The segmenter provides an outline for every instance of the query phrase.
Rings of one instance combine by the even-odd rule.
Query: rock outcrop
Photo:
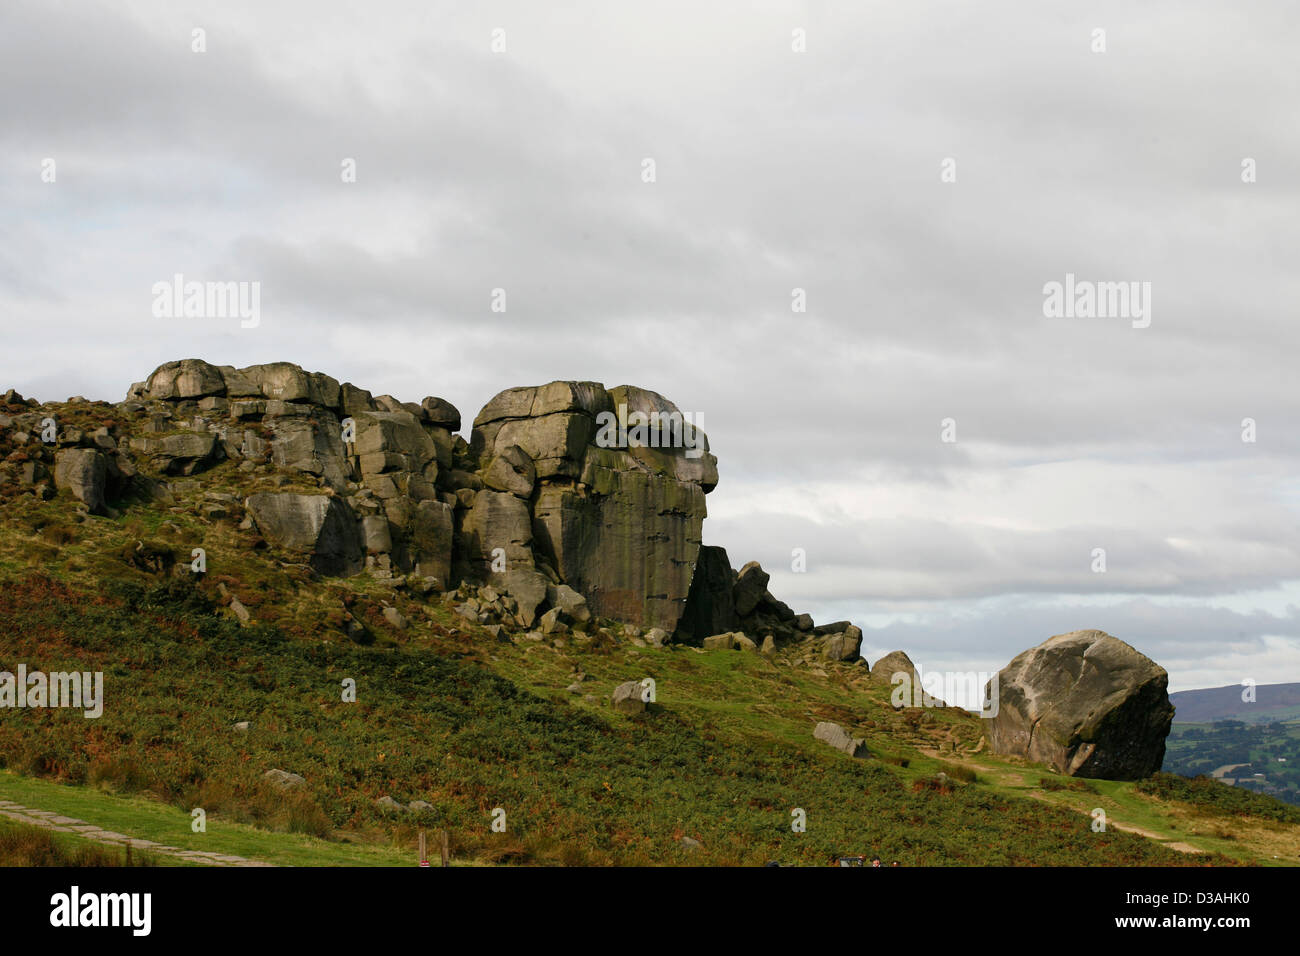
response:
[[[466,520],[468,555],[486,575],[532,570],[568,584],[584,596],[593,614],[640,625],[674,629],[683,612],[700,546],[706,494],[717,484],[716,460],[707,451],[707,440],[672,403],[653,392],[626,386],[608,390],[594,382],[555,382],[544,386],[508,389],[494,397],[475,418],[469,451],[483,471],[484,490],[477,492]]]
[[[808,614],[797,614],[768,590],[770,575],[756,562],[748,562],[738,571],[732,570],[725,548],[705,546],[701,548],[683,613],[678,625],[677,639],[684,643],[704,644],[708,638],[734,631],[752,635],[761,644],[770,639],[773,646],[807,640],[815,645],[815,654],[826,661],[859,662],[863,632],[846,620],[816,627]]]
[[[1122,641],[1098,630],[1083,630],[1055,636],[1014,658],[996,677],[997,715],[984,721],[991,751],[1046,763],[1059,773],[1087,777],[1128,780],[1144,778],[1160,769],[1174,712],[1167,693],[1167,671]]]
[[[49,423],[63,413],[8,391],[1,424],[14,451],[0,466],[0,486],[46,499],[61,491],[74,496],[90,514],[115,514],[113,504],[133,495],[175,507],[174,493],[202,497],[194,512],[210,521],[230,521],[284,563],[308,565],[322,575],[349,576],[365,571],[377,579],[419,578],[421,590],[451,591],[466,583],[499,594],[465,616],[558,637],[571,628],[598,630],[593,618],[615,619],[646,634],[650,646],[734,634],[729,647],[775,649],[799,640],[818,661],[859,661],[861,632],[847,621],[818,628],[771,594],[768,574],[754,561],[734,572],[724,549],[701,545],[706,495],[718,484],[717,465],[704,432],[665,397],[642,388],[575,381],[507,389],[488,402],[475,418],[469,442],[458,436],[461,412],[441,397],[406,403],[283,361],[240,368],[187,359],[160,365],[112,410],[112,426],[90,430]],[[209,480],[242,493],[201,490]]]
[[[271,545],[283,551],[305,556],[313,568],[323,574],[344,576],[356,573],[362,568],[361,538],[355,516],[341,499],[324,495],[305,495],[286,493],[258,493],[247,498],[247,509],[258,530]]]

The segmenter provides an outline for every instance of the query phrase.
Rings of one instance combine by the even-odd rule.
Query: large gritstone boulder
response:
[[[508,389],[494,397],[476,417],[468,452],[478,461],[487,488],[478,492],[463,525],[469,553],[484,573],[539,568],[553,573],[583,596],[594,615],[673,631],[684,608],[700,546],[705,493],[717,483],[716,460],[707,452],[707,438],[670,402],[653,392],[626,386],[608,390],[593,382],[554,382],[544,386]]]
[[[320,573],[330,575],[351,575],[359,572],[364,564],[363,544],[356,519],[346,504],[338,498],[322,495],[307,495],[287,493],[262,493],[249,496],[246,507],[258,530],[271,546],[277,549],[306,557],[309,564]]]
[[[997,715],[984,721],[991,750],[1045,763],[1060,773],[1088,777],[1125,780],[1140,779],[1160,770],[1174,711],[1167,695],[1167,671],[1129,645],[1099,630],[1081,630],[1053,637],[1016,657],[990,684],[991,700],[997,704]]]

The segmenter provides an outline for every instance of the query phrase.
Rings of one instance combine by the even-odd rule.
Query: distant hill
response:
[[[1256,685],[1254,702],[1242,701],[1243,686],[1236,684],[1214,688],[1185,691],[1170,694],[1170,699],[1177,709],[1175,723],[1202,723],[1230,719],[1240,720],[1249,723],[1263,723],[1300,719],[1300,683]]]

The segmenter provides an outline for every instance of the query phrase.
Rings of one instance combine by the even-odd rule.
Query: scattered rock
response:
[[[644,690],[639,681],[628,681],[615,688],[612,697],[612,704],[615,710],[627,714],[635,714],[645,711],[646,705],[643,696]]]
[[[247,608],[237,598],[232,596],[229,604],[229,608],[238,621],[241,626],[247,626],[251,621],[251,615]]]
[[[725,633],[711,636],[704,639],[701,646],[706,650],[730,650],[734,648],[735,644],[735,635],[729,631]]]
[[[862,759],[870,756],[863,740],[859,738],[853,738],[838,724],[830,722],[819,722],[816,726],[813,736],[818,739],[856,759]]]
[[[298,788],[306,786],[306,779],[298,774],[274,768],[265,772],[263,776],[268,782],[280,789],[285,790]]]
[[[549,599],[553,607],[559,610],[564,617],[570,621],[577,623],[584,623],[590,620],[591,615],[585,598],[572,588],[563,584],[551,586],[548,590]]]

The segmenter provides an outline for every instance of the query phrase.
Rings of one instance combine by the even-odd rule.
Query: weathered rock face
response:
[[[654,393],[625,386],[610,390],[591,382],[555,382],[544,386],[510,389],[495,396],[476,417],[469,450],[484,471],[485,490],[478,492],[466,524],[469,553],[490,573],[533,568],[566,582],[585,598],[592,613],[640,625],[674,629],[684,609],[699,549],[705,509],[704,494],[716,484],[716,460],[707,451],[707,440],[686,421],[676,406]],[[506,568],[498,562],[504,552]]]
[[[114,503],[148,500],[260,534],[273,556],[335,576],[366,571],[380,580],[402,577],[422,594],[486,584],[506,600],[491,612],[493,624],[539,628],[544,634],[598,630],[603,617],[635,627],[649,645],[731,634],[729,646],[774,653],[778,644],[802,638],[821,659],[846,660],[856,655],[861,635],[847,623],[815,631],[810,617],[796,614],[768,590],[769,576],[755,562],[733,572],[724,549],[700,546],[706,494],[717,484],[717,468],[705,436],[671,401],[646,389],[577,381],[508,389],[491,400],[475,419],[470,443],[451,432],[462,424],[459,411],[441,398],[406,403],[283,361],[238,369],[189,358],[166,363],[132,388],[105,424],[63,424],[61,410],[5,392],[0,428],[15,452],[0,462],[0,487],[48,501],[58,489],[79,499],[87,511],[115,516]],[[241,546],[261,547],[256,535],[244,535]],[[55,439],[44,421],[61,418]]]
[[[991,750],[1045,763],[1058,772],[1078,776],[1127,780],[1144,778],[1160,769],[1174,711],[1167,695],[1167,671],[1129,645],[1099,630],[1085,630],[1059,635],[1017,656],[997,677],[997,715],[984,721]]]
[[[247,508],[259,531],[272,547],[306,556],[311,566],[323,574],[336,575],[354,574],[361,569],[362,542],[355,517],[340,499],[323,495],[305,495],[286,493],[260,493],[248,497]]]
[[[324,574],[354,574],[366,566],[379,576],[408,571],[447,584],[451,576],[460,477],[471,477],[455,469],[452,428],[459,427],[460,414],[444,400],[428,396],[419,405],[372,393],[283,361],[240,369],[189,359],[165,364],[131,389],[127,404],[148,411],[150,426],[130,439],[131,451],[144,457],[149,467],[163,476],[193,476],[230,461],[251,474],[277,469],[311,481],[337,495],[337,505],[253,496],[248,505],[264,537],[275,548],[306,556]]]
[[[98,450],[85,448],[60,449],[55,456],[54,482],[57,488],[66,488],[94,514],[101,514],[105,508],[106,463],[103,456]]]

